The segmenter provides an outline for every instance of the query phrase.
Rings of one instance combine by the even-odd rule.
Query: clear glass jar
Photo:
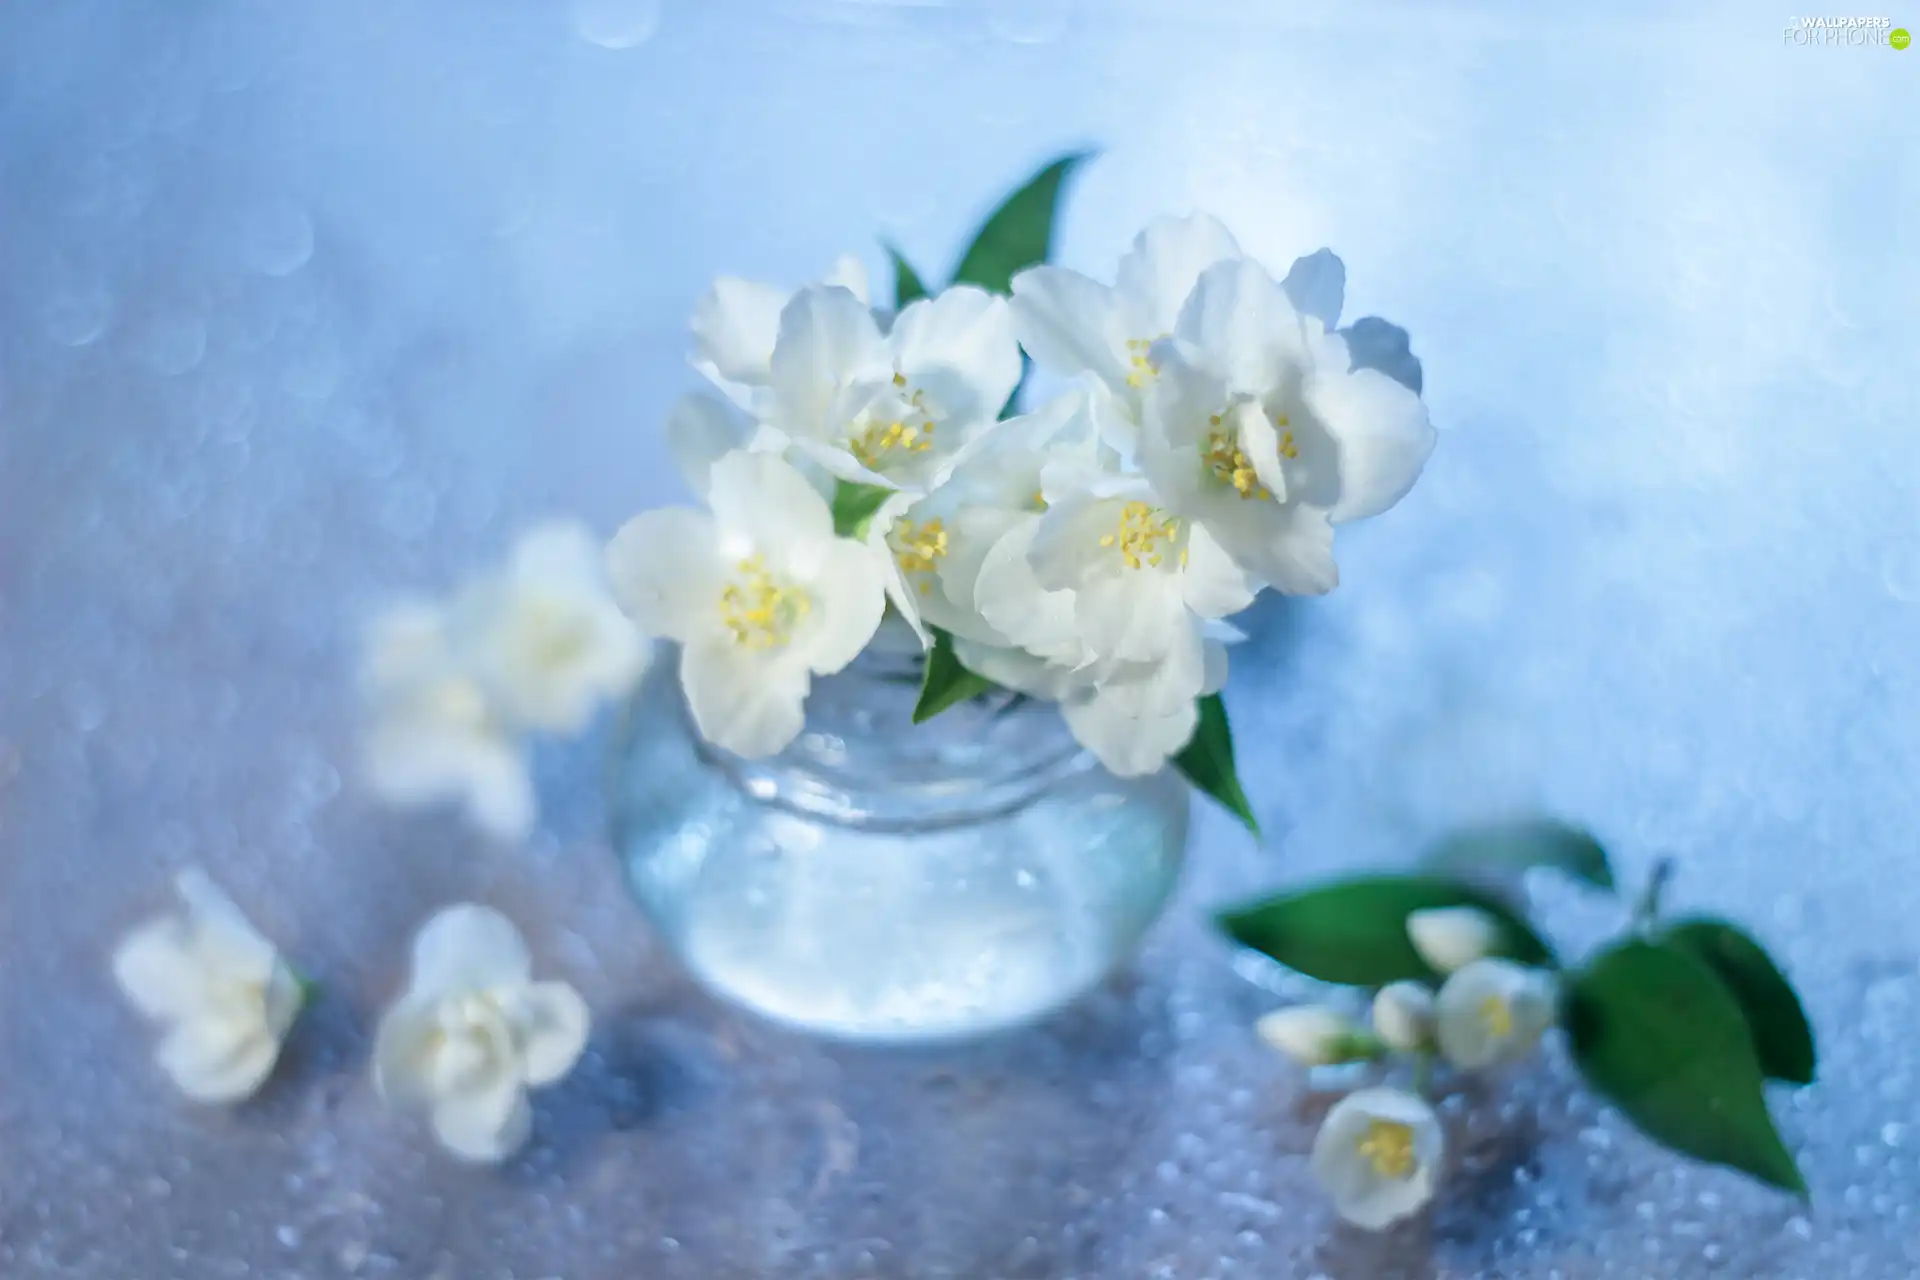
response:
[[[714,992],[767,1018],[818,1034],[871,1042],[921,1042],[987,1033],[1045,1016],[1092,988],[1128,957],[1175,889],[1187,832],[1188,790],[1171,770],[1141,779],[1116,779],[1076,747],[1054,707],[998,692],[955,707],[922,725],[910,723],[919,683],[918,646],[888,628],[847,671],[815,681],[802,737],[777,757],[748,762],[701,741],[678,694],[677,662],[663,654],[619,736],[613,794],[614,834],[636,898],[690,972]]]

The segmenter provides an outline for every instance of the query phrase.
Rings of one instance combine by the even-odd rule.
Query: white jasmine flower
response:
[[[1239,247],[1224,226],[1208,215],[1158,218],[1141,231],[1118,266],[1113,286],[1103,285],[1073,270],[1051,265],[1034,266],[1016,274],[1011,282],[1013,318],[1020,343],[1043,369],[1068,375],[1091,374],[1112,406],[1112,415],[1102,419],[1114,444],[1130,450],[1145,395],[1158,375],[1150,354],[1155,343],[1171,334],[1178,317],[1202,272],[1214,263],[1240,256]]]
[[[374,1049],[374,1082],[389,1104],[427,1109],[439,1140],[457,1157],[476,1162],[500,1161],[523,1145],[532,1125],[527,1090],[556,1082],[570,1071],[586,1043],[591,1016],[582,998],[565,982],[533,982],[529,953],[515,926],[496,911],[469,903],[443,909],[422,928],[415,941],[410,986],[381,1019]]]
[[[1442,988],[1436,1002],[1437,1036],[1441,1050],[1452,1064],[1466,1070],[1478,1070],[1514,1062],[1530,1054],[1554,1019],[1554,998],[1543,974],[1502,959],[1488,958],[1472,962],[1451,976]]]
[[[997,418],[1019,379],[1022,367],[1006,301],[972,286],[955,287],[905,307],[885,334],[865,304],[846,288],[814,285],[795,295],[782,312],[763,419],[785,436],[795,452],[810,458],[841,479],[893,488],[925,490],[940,480],[954,457]]]
[[[652,649],[608,593],[599,548],[585,527],[565,521],[536,527],[521,538],[503,571],[469,588],[454,605],[453,624],[467,663],[494,705],[513,725],[567,734],[580,732],[602,700],[626,695],[643,673]]]
[[[697,305],[691,322],[695,343],[694,366],[743,407],[752,407],[771,381],[771,361],[778,337],[781,313],[795,292],[780,286],[733,277],[719,277]],[[868,275],[862,262],[852,255],[842,255],[818,284],[843,287],[864,306],[869,302]]]
[[[1444,1131],[1432,1107],[1418,1096],[1391,1087],[1358,1090],[1333,1106],[1312,1146],[1311,1167],[1315,1177],[1330,1196],[1338,1215],[1364,1229],[1378,1231],[1418,1212],[1433,1198],[1445,1147]]]
[[[478,680],[458,658],[443,611],[432,605],[411,603],[397,606],[375,620],[369,632],[361,681],[370,719],[362,741],[362,765],[369,784],[377,796],[392,804],[414,806],[451,800],[459,802],[478,825],[501,839],[519,839],[532,828],[536,806],[524,756]]]
[[[1272,1048],[1304,1066],[1320,1066],[1349,1061],[1371,1055],[1360,1051],[1367,1048],[1367,1037],[1349,1018],[1326,1006],[1308,1005],[1282,1009],[1263,1015],[1256,1024],[1256,1032]]]
[[[1498,921],[1488,913],[1470,905],[1415,911],[1408,916],[1407,925],[1410,940],[1422,959],[1442,974],[1451,973],[1491,953],[1501,945],[1504,931]]]
[[[799,734],[812,675],[839,671],[859,653],[878,628],[885,606],[882,564],[866,545],[834,536],[830,507],[792,466],[770,454],[735,452],[712,468],[711,513],[674,508],[646,511],[621,527],[606,550],[606,564],[616,598],[644,629],[681,642],[681,679],[695,722],[707,740],[745,757],[779,752]]]
[[[233,1103],[253,1095],[269,1076],[303,1000],[301,983],[276,950],[203,872],[191,869],[177,876],[176,888],[185,910],[144,924],[121,942],[112,959],[113,974],[125,995],[143,1015],[167,1028],[155,1055],[160,1066],[186,1096],[202,1103]]]
[[[1375,1033],[1390,1048],[1404,1052],[1418,1052],[1429,1048],[1433,1043],[1435,1032],[1435,1003],[1433,993],[1419,983],[1400,981],[1388,985],[1378,992],[1372,1006],[1372,1021]]]
[[[1395,504],[1413,484],[1433,447],[1435,437],[1419,395],[1375,368],[1354,368],[1346,341],[1313,316],[1302,314],[1260,265],[1245,258],[1213,264],[1201,275],[1169,339],[1150,353],[1157,377],[1144,401],[1139,463],[1172,515],[1203,526],[1237,563],[1275,589],[1294,594],[1321,594],[1337,584],[1331,525],[1380,513]]]

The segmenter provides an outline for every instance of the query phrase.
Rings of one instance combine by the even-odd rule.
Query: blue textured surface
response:
[[[1635,4],[1554,17],[1537,5],[1021,2],[125,3],[15,0],[0,7],[0,1265],[7,1277],[1301,1277],[1899,1277],[1920,1274],[1920,790],[1920,319],[1920,50],[1790,47],[1785,12]],[[1049,153],[1088,142],[1105,149],[1069,198],[1061,256],[1100,274],[1150,214],[1208,207],[1273,266],[1327,243],[1348,260],[1350,311],[1389,315],[1412,330],[1442,440],[1426,479],[1398,511],[1342,538],[1343,589],[1325,602],[1265,611],[1230,692],[1267,849],[1203,817],[1185,895],[1126,984],[1043,1029],[971,1052],[901,1057],[814,1048],[712,1007],[673,972],[625,899],[602,830],[595,742],[543,756],[547,825],[528,849],[488,848],[450,820],[377,814],[349,776],[351,634],[366,608],[398,589],[439,587],[538,514],[578,511],[602,527],[675,494],[657,423],[689,374],[682,325],[706,279],[723,271],[797,282],[883,233],[935,273],[994,194]],[[1459,1120],[1465,1159],[1436,1218],[1380,1240],[1340,1230],[1308,1182],[1303,1154],[1324,1101],[1270,1059],[1247,1028],[1276,998],[1200,927],[1200,908],[1289,876],[1395,857],[1450,820],[1526,802],[1591,821],[1633,878],[1665,852],[1683,860],[1677,896],[1752,920],[1809,993],[1825,1052],[1823,1083],[1779,1104],[1814,1191],[1810,1209],[1659,1153],[1571,1089],[1557,1053]],[[375,1102],[363,1071],[370,1021],[400,983],[406,935],[435,905],[470,894],[504,904],[601,1019],[582,1069],[541,1102],[534,1146],[500,1173],[457,1170]],[[264,1097],[233,1117],[194,1114],[171,1097],[104,973],[112,939],[163,902],[170,870],[203,862],[329,990]],[[1548,921],[1575,940],[1599,936],[1601,910],[1549,891]]]

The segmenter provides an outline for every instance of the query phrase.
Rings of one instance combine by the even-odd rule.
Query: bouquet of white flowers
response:
[[[867,645],[889,611],[917,634],[928,654],[917,720],[996,685],[1058,704],[1076,739],[1118,776],[1150,774],[1168,761],[1251,823],[1219,700],[1236,615],[1263,589],[1318,595],[1335,586],[1334,526],[1385,511],[1411,487],[1435,443],[1404,332],[1372,317],[1341,329],[1344,265],[1327,249],[1300,259],[1278,280],[1209,215],[1158,219],[1142,230],[1108,285],[1045,261],[1059,189],[1081,156],[1051,163],[988,218],[947,287],[931,293],[897,252],[894,307],[876,306],[855,258],[798,291],[724,277],[694,312],[695,364],[715,389],[685,398],[667,423],[672,450],[707,509],[647,510],[620,528],[605,553],[612,593],[642,629],[680,643],[680,679],[700,734],[742,757],[777,753],[801,732],[811,677],[840,670]],[[1015,408],[1027,361],[1063,387],[1027,412]]]

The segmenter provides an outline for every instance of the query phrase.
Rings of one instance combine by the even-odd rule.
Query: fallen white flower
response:
[[[456,653],[444,612],[436,606],[414,603],[397,606],[377,618],[370,629],[361,679],[369,719],[361,743],[361,766],[372,792],[388,803],[410,807],[457,800],[478,826],[499,838],[517,841],[530,831],[536,815],[535,799],[523,752],[478,681]]]
[[[744,757],[775,754],[800,734],[812,675],[837,672],[861,652],[879,626],[885,607],[882,562],[863,542],[835,537],[830,507],[792,466],[770,453],[734,452],[712,467],[711,514],[677,507],[645,511],[622,527],[605,550],[606,566],[617,599],[644,629],[681,642],[680,676],[692,716],[705,739]]]
[[[499,713],[512,726],[565,734],[579,733],[602,701],[625,695],[642,675],[651,655],[651,646],[615,602],[607,587],[599,548],[586,526],[564,521],[541,525],[523,534],[502,571],[467,588],[454,603],[450,624],[462,657]]]
[[[1417,1212],[1433,1199],[1446,1143],[1440,1121],[1430,1105],[1414,1094],[1391,1088],[1368,1088],[1349,1095],[1332,1108],[1316,1138],[1309,1161],[1315,1177],[1330,1196],[1339,1216],[1365,1229],[1379,1231]]]
[[[284,1039],[304,1000],[299,979],[232,901],[199,869],[179,873],[175,884],[185,909],[142,925],[119,944],[111,965],[120,988],[143,1015],[167,1028],[156,1054],[157,1062],[184,1094],[203,1103],[233,1103],[253,1095],[273,1071]]]
[[[1407,927],[1410,941],[1423,960],[1442,974],[1451,973],[1493,952],[1503,941],[1503,930],[1498,921],[1488,913],[1470,905],[1415,911],[1408,916]]]
[[[456,1156],[474,1162],[497,1162],[523,1145],[532,1127],[528,1090],[557,1082],[571,1070],[587,1042],[591,1015],[578,993],[563,981],[533,982],[528,951],[516,927],[496,910],[473,904],[458,904],[441,910],[422,928],[415,941],[410,987],[381,1019],[374,1049],[374,1082],[381,1096],[393,1106],[425,1108],[440,1141]]]
[[[1435,1001],[1432,992],[1418,983],[1403,981],[1390,984],[1379,991],[1372,1005],[1373,1030],[1387,1046],[1402,1052],[1417,1052],[1431,1048],[1435,1032]]]
[[[1437,1040],[1444,1055],[1454,1066],[1467,1070],[1479,1070],[1520,1060],[1532,1051],[1554,1019],[1554,997],[1545,975],[1503,959],[1487,958],[1471,963],[1450,977],[1436,998]]]
[[[1256,1032],[1270,1047],[1305,1066],[1320,1066],[1353,1060],[1357,1055],[1352,1051],[1363,1033],[1349,1018],[1324,1005],[1305,1005],[1276,1010],[1261,1017],[1256,1024]]]

